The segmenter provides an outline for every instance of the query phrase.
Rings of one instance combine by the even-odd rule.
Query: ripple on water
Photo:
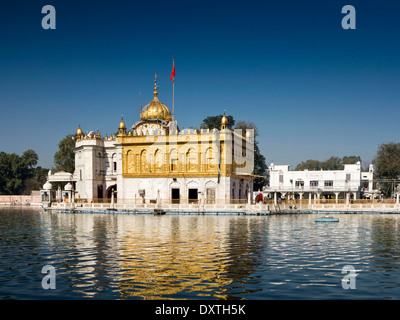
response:
[[[313,215],[253,217],[229,216],[177,216],[127,215],[49,214],[31,210],[20,212],[0,209],[0,290],[2,299],[47,299],[51,298],[72,299],[88,298],[109,299],[293,299],[396,299],[400,294],[400,237],[398,233],[400,218],[395,215],[341,215],[338,224],[315,224]],[[47,264],[55,265],[57,273],[57,290],[51,292],[41,289],[41,268]],[[353,265],[357,273],[355,290],[344,290],[341,285],[342,269],[346,265]]]

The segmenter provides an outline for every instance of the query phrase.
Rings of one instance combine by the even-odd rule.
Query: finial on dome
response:
[[[157,78],[158,76],[159,75],[155,74],[154,83],[154,93],[153,91],[154,96],[151,102],[149,102],[146,106],[141,109],[140,118],[141,120],[154,119],[167,121],[171,121],[172,120],[171,113],[167,106],[166,106],[162,103],[160,101],[157,96],[158,94]]]
[[[157,83],[157,78],[158,76],[155,72],[155,76],[154,83],[155,81],[154,91],[153,93],[155,97],[158,95],[157,88],[158,90]]]

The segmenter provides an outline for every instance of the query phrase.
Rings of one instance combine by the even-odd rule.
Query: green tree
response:
[[[254,130],[254,170],[253,174],[256,176],[253,182],[253,189],[257,191],[267,184],[269,179],[268,174],[269,176],[268,168],[265,157],[261,153],[258,144],[257,138],[259,134],[258,129],[254,123],[241,120],[236,121],[235,129],[241,129],[243,137],[246,133],[246,129],[250,129]]]
[[[242,130],[242,134],[245,135],[245,130],[249,129],[253,129],[254,131],[254,138],[257,138],[259,135],[258,129],[254,123],[255,122],[251,122],[240,120],[238,121],[236,121],[235,128],[236,129],[240,129]]]
[[[330,158],[324,161],[312,160],[303,161],[299,164],[297,166],[294,170],[301,171],[306,169],[311,171],[326,170],[343,170],[345,164],[356,164],[359,160],[361,162],[360,156],[345,156],[342,158],[331,156]]]
[[[266,163],[266,159],[265,158],[261,153],[258,146],[258,142],[255,142],[254,147],[254,175],[258,177],[254,177],[253,188],[256,191],[260,189],[261,191],[263,186],[266,186],[269,180],[269,176],[268,167]]]
[[[22,166],[22,162],[20,158],[16,153],[8,154],[4,152],[0,152],[0,192],[3,194],[19,194],[22,189],[24,169]]]
[[[24,180],[23,187],[23,193],[26,194],[30,194],[32,190],[40,190],[44,184],[46,182],[49,169],[44,168],[38,167],[33,169],[33,171],[32,176]]]
[[[28,170],[33,170],[33,168],[37,165],[38,161],[38,156],[34,150],[30,149],[29,149],[22,154],[21,158]]]
[[[54,157],[54,161],[57,171],[64,171],[68,172],[73,173],[75,169],[75,157],[74,152],[75,144],[75,140],[73,139],[74,135],[68,135],[59,142],[58,146],[59,150],[55,153]]]
[[[341,165],[341,159],[338,157],[331,156],[328,160],[327,160],[321,163],[321,169],[326,170],[339,170],[339,169]]]
[[[207,129],[207,128],[211,130],[215,128],[220,129],[221,127],[221,122],[223,115],[220,115],[216,116],[210,116],[204,119],[202,124],[200,126],[201,129]],[[227,120],[227,127],[230,129],[232,129],[235,124],[235,121],[231,115],[227,115],[229,116],[226,116]]]
[[[344,156],[342,159],[341,163],[344,165],[345,164],[354,164],[358,162],[358,160],[361,164],[361,157],[359,156]]]
[[[26,150],[21,157],[15,153],[9,154],[4,152],[0,152],[0,193],[3,194],[10,194],[8,195],[25,193],[27,192],[24,188],[25,181],[33,177],[36,164],[38,160],[38,157],[35,151],[31,150]]]
[[[376,169],[376,176],[380,181],[378,186],[380,190],[385,196],[389,196],[391,192],[393,186],[392,185],[393,182],[385,182],[382,180],[399,179],[400,177],[400,143],[389,142],[391,143],[382,144],[378,147],[377,154],[373,161]]]
[[[314,171],[319,170],[321,170],[321,162],[317,160],[313,160],[309,159],[310,160],[303,161],[299,164],[297,166],[295,169],[297,171],[310,170]]]

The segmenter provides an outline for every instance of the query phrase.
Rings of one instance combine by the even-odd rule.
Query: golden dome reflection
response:
[[[157,75],[156,75],[154,80],[155,84],[154,89],[154,93],[153,91],[154,96],[153,100],[144,107],[140,114],[140,118],[141,120],[152,119],[158,119],[167,121],[171,121],[172,119],[171,113],[168,107],[166,106],[162,103],[160,101],[157,97],[158,94],[157,89],[158,89],[156,81]]]

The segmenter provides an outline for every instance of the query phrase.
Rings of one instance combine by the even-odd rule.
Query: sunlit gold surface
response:
[[[224,137],[220,136],[219,146],[213,141],[212,134],[198,134],[161,135],[157,136],[125,136],[119,138],[119,142],[123,144],[122,157],[122,165],[123,177],[208,177],[212,176],[235,177],[239,177],[235,173],[240,168],[246,165],[245,160],[246,156],[237,155],[233,156],[225,143]],[[250,180],[251,176],[241,176],[242,179]],[[244,161],[239,164],[234,160],[239,158]],[[241,146],[239,151],[241,154]]]
[[[171,113],[167,106],[166,106],[162,103],[160,101],[157,97],[158,93],[157,90],[158,88],[156,83],[156,79],[155,78],[155,82],[154,93],[153,91],[154,96],[153,100],[144,107],[140,114],[140,118],[141,120],[152,119],[158,119],[167,121],[171,121],[172,119]]]
[[[122,296],[127,297],[132,295],[139,296],[145,299],[164,299],[169,296],[186,291],[214,291],[233,282],[227,275],[230,259],[227,252],[222,252],[221,247],[227,247],[226,239],[221,239],[216,231],[224,226],[207,224],[206,219],[192,221],[186,218],[175,217],[164,219],[160,219],[150,227],[147,223],[149,219],[143,218],[136,219],[138,223],[133,227],[135,232],[125,233],[123,240],[123,245],[120,249],[127,252],[121,268],[127,270],[123,275],[120,288]],[[224,294],[220,292],[219,298],[227,298]]]

